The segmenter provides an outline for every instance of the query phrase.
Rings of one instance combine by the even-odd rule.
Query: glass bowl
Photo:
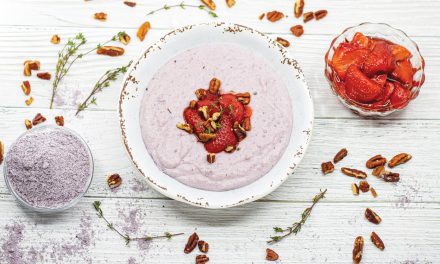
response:
[[[88,190],[91,184],[93,176],[94,168],[94,163],[92,155],[89,147],[83,138],[77,133],[71,129],[64,127],[53,125],[39,125],[21,134],[16,140],[8,149],[11,150],[17,140],[28,134],[37,130],[52,129],[59,129],[69,133],[79,139],[85,148],[89,158],[90,167],[89,176],[87,181],[82,192],[76,197],[66,204],[59,207],[38,207],[31,204],[27,201],[17,192],[9,181],[7,173],[7,163],[6,161],[8,157],[9,151],[6,154],[3,171],[4,173],[4,177],[7,188],[20,204],[29,209],[41,213],[55,213],[63,211],[76,205]]]
[[[407,106],[409,102],[417,97],[425,79],[424,69],[425,63],[423,58],[416,43],[409,38],[403,31],[394,28],[387,24],[381,23],[362,23],[362,24],[352,27],[346,29],[332,41],[330,47],[325,56],[325,75],[331,87],[334,94],[338,97],[342,104],[356,113],[363,116],[386,116],[396,111],[402,110]],[[410,61],[414,69],[413,82],[413,86],[410,90],[410,98],[406,104],[401,106],[398,108],[394,108],[389,104],[379,105],[365,104],[357,102],[349,98],[344,93],[343,94],[338,86],[339,78],[331,66],[331,62],[335,51],[340,43],[347,42],[351,40],[356,32],[360,32],[366,36],[371,37],[384,39],[404,47],[410,51],[412,55]]]

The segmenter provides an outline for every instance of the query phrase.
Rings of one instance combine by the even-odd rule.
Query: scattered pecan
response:
[[[32,121],[32,123],[34,126],[37,125],[46,121],[46,118],[45,117],[40,114],[42,113],[38,113],[34,118]]]
[[[392,168],[398,165],[403,164],[410,160],[413,157],[409,154],[405,153],[401,153],[395,156],[389,161],[388,165],[391,169]]]
[[[193,132],[193,129],[191,125],[189,124],[184,124],[180,123],[176,125],[177,127],[178,128],[185,131],[190,134],[194,133]]]
[[[356,183],[352,183],[351,187],[352,189],[353,195],[357,196],[358,194],[359,196],[359,188],[357,184]]]
[[[143,23],[138,29],[137,34],[136,34],[138,38],[139,38],[141,42],[142,41],[144,40],[146,35],[151,27],[150,22],[147,21]]]
[[[217,94],[220,88],[221,82],[219,79],[215,78],[211,79],[211,80],[209,84],[209,89],[208,89],[211,94]]]
[[[205,120],[208,120],[209,116],[209,113],[208,106],[204,105],[206,106],[199,107],[198,110],[201,113]]]
[[[364,193],[369,191],[370,190],[370,186],[368,182],[366,181],[360,181],[359,184],[359,188],[363,193],[364,191]]]
[[[271,261],[275,261],[279,259],[279,255],[273,250],[269,248],[267,248],[266,251],[266,260]]]
[[[40,68],[40,62],[35,60],[36,61],[30,60],[26,60],[24,63],[24,68],[23,72],[25,76],[31,76],[31,71],[34,70],[39,70]]]
[[[130,42],[131,38],[129,35],[124,32],[124,33],[119,34],[119,41],[125,45],[129,45],[127,44]]]
[[[361,179],[365,179],[367,176],[367,174],[365,172],[358,170],[350,168],[342,167],[344,168],[341,168],[342,173],[343,173],[348,176],[357,178]]]
[[[296,18],[302,17],[300,16],[303,14],[304,4],[304,0],[295,0],[294,9],[294,14]]]
[[[243,104],[244,105],[248,105],[250,103],[251,97],[249,92],[246,92],[242,93],[238,93],[236,94],[237,100]]]
[[[4,157],[4,145],[2,141],[0,139],[0,164],[2,164]]]
[[[62,116],[55,116],[55,121],[58,126],[64,126],[64,117]]]
[[[219,120],[220,116],[221,116],[221,112],[216,112],[214,113],[213,113],[211,118],[213,118],[211,119],[215,121]]]
[[[234,146],[233,146],[230,145],[226,147],[224,151],[228,153],[231,153],[235,151],[236,147]]]
[[[108,175],[107,181],[109,188],[113,189],[119,187],[122,183],[122,179],[120,175],[116,173],[109,176]]]
[[[319,10],[315,12],[314,15],[316,20],[319,20],[323,18],[327,15],[328,11],[326,10]]]
[[[382,175],[382,179],[383,177],[384,181],[389,182],[398,182],[400,180],[400,176],[399,173],[387,172],[386,172]]]
[[[257,18],[260,20],[261,20],[265,17],[265,13],[264,13],[260,14],[261,15]]]
[[[94,18],[101,21],[105,21],[107,18],[107,14],[103,12],[98,12],[100,13],[95,13],[94,16]]]
[[[38,74],[37,72],[37,77],[44,80],[50,80],[51,78],[51,74],[48,72],[39,72]]]
[[[290,42],[285,39],[281,38],[282,37],[277,37],[276,41],[282,45],[282,46],[286,47],[286,48],[290,46]]]
[[[376,168],[376,167],[385,165],[387,161],[383,156],[379,155],[375,155],[366,162],[366,167],[370,169]]]
[[[303,26],[301,25],[295,25],[290,28],[291,33],[297,37],[299,37],[303,35],[304,31]]]
[[[24,64],[24,67],[23,72],[24,76],[31,76],[31,70],[29,64]]]
[[[208,141],[216,138],[216,134],[212,133],[200,133],[198,136],[199,140],[202,142],[208,142]]]
[[[113,57],[118,56],[119,56],[123,55],[125,51],[122,47],[110,46],[100,46],[97,50],[97,54],[101,55],[105,55]]]
[[[207,155],[207,159],[208,163],[212,164],[213,163],[215,162],[216,155],[213,153],[208,153]]]
[[[226,0],[226,3],[229,8],[230,8],[235,5],[236,1],[234,0]]]
[[[372,172],[373,175],[377,177],[381,177],[386,171],[385,172],[385,167],[383,166],[379,166],[375,168],[374,169]]]
[[[31,95],[29,98],[25,100],[25,103],[28,107],[31,103],[32,105],[32,103],[34,100],[34,99]]]
[[[240,128],[233,128],[233,131],[236,137],[238,142],[240,142],[246,138],[247,134],[245,130],[243,128],[239,127]]]
[[[197,103],[199,103],[195,100],[191,100],[189,106],[190,108],[195,109],[197,107]]]
[[[314,13],[312,12],[307,12],[303,14],[303,22],[306,23],[313,19],[314,19]]]
[[[371,240],[376,247],[381,250],[384,250],[385,248],[385,246],[383,242],[379,236],[374,232],[372,232],[370,238],[371,236]]]
[[[202,240],[198,241],[198,247],[201,252],[206,253],[208,252],[209,248],[209,244],[206,242]]]
[[[32,127],[32,123],[29,119],[25,119],[24,124],[25,122],[25,126],[27,129],[31,129]]]
[[[274,22],[278,21],[284,17],[284,14],[281,12],[277,11],[273,10],[275,11],[267,12],[266,18],[267,16],[267,18],[270,22]]]
[[[196,258],[195,263],[198,264],[204,264],[209,261],[209,257],[207,255],[203,254],[204,255],[197,255]]]
[[[192,252],[197,245],[199,238],[197,234],[195,232],[189,237],[184,249],[184,253],[188,254],[188,253]]]
[[[330,161],[326,162],[325,162],[321,164],[321,167],[323,174],[328,174],[333,172],[334,170],[334,166],[332,162]]]
[[[365,217],[368,218],[366,219],[372,223],[377,224],[379,224],[381,222],[381,218],[372,210],[369,208],[368,207],[365,211]]]
[[[373,197],[376,198],[378,195],[376,191],[373,187],[370,187],[370,191]]]
[[[124,4],[130,7],[135,7],[136,6],[136,2],[126,1],[124,1]]]
[[[346,148],[341,149],[335,156],[334,155],[333,162],[336,164],[337,163],[347,156],[348,152]]]
[[[364,240],[362,236],[358,236],[355,240],[354,244],[353,253],[353,261],[355,264],[359,264],[362,258],[364,242]]]
[[[243,119],[243,123],[242,127],[243,127],[245,131],[250,131],[251,129],[251,122],[250,117],[246,117]]]
[[[195,92],[195,94],[197,98],[197,99],[202,100],[206,97],[207,93],[207,90],[203,89],[197,89]]]
[[[31,87],[29,81],[25,80],[27,81],[24,81],[22,82],[21,87],[25,95],[29,95],[31,91]]]
[[[214,10],[216,9],[216,5],[213,0],[201,0],[209,9]]]
[[[60,42],[60,37],[56,34],[54,35],[53,35],[50,41],[51,43],[55,44],[59,44]]]

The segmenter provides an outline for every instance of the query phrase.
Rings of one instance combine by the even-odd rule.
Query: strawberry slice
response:
[[[193,109],[188,107],[188,108],[185,109],[183,114],[184,116],[185,121],[192,126],[196,134],[202,133],[204,130],[203,124],[204,122],[203,118],[201,117],[196,109]]]
[[[244,117],[244,107],[242,103],[238,101],[237,97],[235,95],[231,94],[224,94],[219,98],[219,102],[222,107],[223,110],[226,115],[231,115],[232,119],[232,122],[237,121],[241,123]]]
[[[224,151],[227,146],[236,146],[238,142],[237,141],[235,135],[232,130],[233,122],[232,117],[228,115],[222,115],[221,118],[220,123],[221,127],[216,133],[216,138],[204,144],[206,150],[210,153],[218,153]]]
[[[356,65],[353,65],[348,68],[345,80],[345,87],[347,96],[352,99],[360,103],[368,103],[372,102],[380,96],[382,92],[382,87],[374,81],[370,79],[362,73]]]
[[[364,73],[369,77],[379,74],[386,73],[391,73],[395,68],[395,61],[390,48],[388,44],[384,42],[377,42],[374,47],[372,51],[369,55],[365,60],[362,67]]]
[[[382,87],[383,88],[384,87],[387,80],[387,76],[386,74],[382,74],[382,75],[375,76],[375,77],[370,80],[372,80]]]
[[[357,45],[355,45],[348,43],[340,43],[334,54],[332,58],[331,65],[341,80],[345,79],[346,72],[348,68],[352,65],[361,65],[365,59],[369,52],[369,50],[361,47]]]
[[[391,76],[395,79],[402,82],[405,86],[410,87],[412,86],[414,71],[411,64],[408,60],[403,60],[405,61],[401,61],[397,62],[395,70],[392,72]]]
[[[406,89],[399,84],[397,83],[394,84],[395,87],[393,92],[390,97],[390,101],[392,105],[395,109],[401,109],[405,107],[409,102],[411,93],[410,94],[410,90]]]
[[[352,43],[356,44],[361,47],[369,49],[372,43],[371,39],[360,32],[356,32],[354,36],[353,35]]]
[[[391,50],[395,60],[398,61],[406,60],[406,59],[410,58],[412,54],[411,54],[409,50],[402,46],[401,45],[393,44],[394,45],[390,45]]]

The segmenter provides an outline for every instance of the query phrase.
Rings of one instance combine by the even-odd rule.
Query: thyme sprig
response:
[[[283,234],[275,236],[270,237],[270,240],[267,241],[267,243],[273,243],[278,242],[290,235],[293,234],[297,234],[301,229],[310,215],[312,210],[317,203],[322,199],[326,197],[324,196],[327,191],[327,188],[323,191],[320,190],[320,193],[316,195],[315,196],[312,201],[313,203],[312,205],[304,210],[301,216],[301,220],[298,222],[293,223],[292,225],[286,228],[277,227],[273,227],[273,230],[277,233],[283,233]]]
[[[215,18],[218,17],[216,13],[210,10],[204,5],[192,5],[186,4],[183,2],[179,3],[181,4],[171,5],[166,5],[166,4],[162,7],[152,11],[151,10],[148,14],[147,12],[147,16],[152,15],[159,11],[166,10],[168,10],[172,8],[176,8],[177,7],[182,9],[191,8],[196,8],[204,11],[208,13],[211,17]]]
[[[130,66],[132,62],[131,60],[127,65],[117,68],[109,70],[106,71],[96,83],[93,88],[91,92],[85,100],[80,104],[79,105],[77,111],[75,115],[89,107],[89,105],[93,104],[95,105],[97,104],[97,100],[96,95],[104,89],[110,86],[110,82],[116,80],[120,74],[125,74]]]
[[[132,241],[138,241],[142,240],[146,241],[150,241],[154,239],[158,239],[165,238],[170,239],[175,236],[183,235],[185,233],[178,233],[174,234],[167,232],[166,231],[163,235],[151,236],[148,235],[144,237],[131,237],[127,234],[124,234],[120,231],[105,217],[103,212],[101,208],[101,203],[100,201],[96,201],[92,204],[97,213],[98,217],[103,219],[107,224],[107,227],[111,230],[115,232],[121,237],[125,240],[126,245],[127,245]]]
[[[54,100],[59,84],[69,71],[71,67],[77,60],[82,58],[88,54],[94,51],[100,47],[112,41],[116,41],[120,35],[124,35],[126,32],[119,32],[110,39],[102,44],[99,44],[95,47],[85,52],[78,53],[79,48],[84,45],[87,41],[83,34],[79,33],[73,38],[69,39],[63,48],[58,53],[58,58],[56,66],[55,75],[54,80],[52,84],[52,93],[50,101],[50,109],[52,109]]]

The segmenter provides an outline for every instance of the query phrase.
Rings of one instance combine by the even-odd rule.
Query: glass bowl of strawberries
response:
[[[333,40],[328,51],[325,56],[325,74],[333,91],[344,105],[358,114],[365,116],[385,116],[405,108],[409,102],[417,97],[425,79],[424,70],[425,63],[417,45],[402,31],[381,23],[365,23],[348,28]]]

